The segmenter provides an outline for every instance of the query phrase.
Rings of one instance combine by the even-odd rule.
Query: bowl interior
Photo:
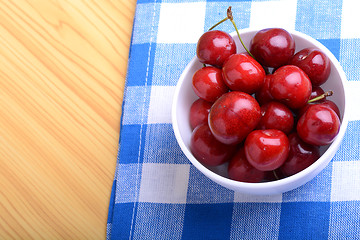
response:
[[[227,178],[227,164],[212,168],[208,168],[203,165],[194,158],[189,149],[191,134],[192,132],[189,121],[189,112],[191,104],[198,98],[192,89],[192,77],[195,72],[203,66],[195,56],[185,69],[179,79],[174,96],[172,110],[172,119],[174,132],[181,149],[194,166],[209,178],[223,186],[233,190],[251,194],[273,194],[280,193],[291,190],[306,183],[318,174],[331,160],[338,148],[345,132],[347,125],[347,113],[345,110],[345,89],[346,77],[340,65],[337,60],[330,51],[319,42],[312,38],[300,32],[290,31],[296,43],[296,52],[306,47],[315,47],[323,51],[329,58],[331,62],[331,73],[327,82],[321,86],[325,91],[329,90],[333,90],[334,94],[330,99],[336,103],[340,110],[342,123],[339,133],[333,143],[325,147],[321,147],[322,156],[312,165],[298,174],[279,180],[271,182],[259,183],[246,183],[234,181]],[[258,30],[245,29],[239,32],[246,47],[249,47],[251,39]],[[245,52],[236,34],[237,33],[231,33],[237,45],[237,52]]]

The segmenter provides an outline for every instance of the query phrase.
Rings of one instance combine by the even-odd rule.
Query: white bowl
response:
[[[340,130],[334,141],[329,145],[320,149],[322,155],[316,162],[304,170],[296,174],[286,178],[270,182],[252,183],[239,182],[227,178],[226,164],[211,169],[203,165],[194,157],[189,148],[190,140],[192,131],[190,126],[189,117],[189,112],[191,104],[198,98],[192,90],[192,77],[195,71],[202,67],[202,63],[199,62],[195,56],[185,69],[179,79],[174,95],[172,109],[172,122],[175,135],[179,145],[184,153],[194,166],[206,176],[215,182],[229,189],[248,194],[266,195],[277,194],[292,190],[310,181],[326,167],[334,156],[340,145],[346,130],[348,122],[348,114],[346,110],[346,77],[338,61],[330,51],[318,41],[302,33],[295,31],[289,31],[292,35],[296,44],[296,48],[295,53],[304,48],[309,47],[315,47],[323,51],[329,58],[331,62],[331,73],[327,82],[321,86],[325,91],[330,90],[334,90],[334,95],[329,99],[335,102],[339,108],[341,113],[341,125]],[[259,29],[244,29],[239,32],[244,43],[248,48],[251,39]],[[235,32],[231,34],[237,45],[237,52],[245,52]]]

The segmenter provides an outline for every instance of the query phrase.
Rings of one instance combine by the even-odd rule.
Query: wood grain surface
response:
[[[116,161],[120,123],[123,89],[136,0],[105,0],[91,1],[69,0],[17,0],[15,1],[0,1],[0,202],[0,239],[105,239],[108,207]]]

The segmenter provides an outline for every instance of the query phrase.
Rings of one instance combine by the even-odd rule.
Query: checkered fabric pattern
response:
[[[137,4],[124,97],[117,165],[109,209],[107,232],[107,239],[360,239],[360,108],[357,106],[360,100],[360,12],[360,2],[349,0],[255,0],[251,1],[179,0],[138,0]],[[200,35],[215,23],[224,18],[227,7],[231,5],[238,28],[253,28],[280,27],[305,33],[318,40],[331,50],[342,66],[348,79],[348,85],[350,121],[342,145],[328,166],[314,179],[305,185],[292,191],[272,196],[250,196],[231,191],[209,180],[192,165],[182,152],[176,141],[171,124],[171,109],[172,99],[177,81],[186,65],[195,55],[196,43]],[[228,22],[221,25],[218,29],[233,32],[232,24]]]

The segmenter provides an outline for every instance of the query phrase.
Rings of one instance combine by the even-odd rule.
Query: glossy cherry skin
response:
[[[322,101],[320,104],[324,106],[328,107],[335,111],[335,112],[339,118],[340,119],[341,119],[341,115],[340,110],[336,104],[337,103],[332,102],[334,101],[329,100],[325,99],[327,100]]]
[[[320,146],[327,145],[331,143],[334,139],[338,133],[340,128],[340,122],[339,118],[335,112],[331,109],[329,107],[323,106],[320,104],[316,104],[309,107],[305,113],[301,116],[297,124],[297,132],[300,138],[304,141],[310,144]]]
[[[276,129],[280,130],[286,134],[288,134],[292,131],[294,124],[294,118],[293,114],[289,108],[285,105],[279,102],[273,101],[272,101],[261,106],[261,115],[262,115],[259,123],[257,127],[259,129]]]
[[[295,65],[299,67],[307,74],[311,81],[313,86],[318,86],[326,82],[330,74],[331,70],[331,66],[329,58],[321,51],[315,48],[305,48],[296,53],[290,60],[288,64]]]
[[[297,115],[299,118],[311,105],[323,103],[324,105],[329,107],[333,109],[337,114],[339,117],[340,119],[340,111],[338,107],[335,103],[330,100],[327,100],[326,96],[323,96],[323,98],[313,102],[307,104],[299,109],[298,108]],[[323,89],[319,86],[313,86],[312,88],[312,92],[309,98],[309,100],[311,100],[324,94],[325,93]]]
[[[260,111],[260,107],[256,100],[250,95],[243,92],[233,91],[222,95],[213,105],[210,111],[208,120],[209,126],[216,139],[225,144],[237,144],[243,141],[248,134],[257,126],[261,116]]]
[[[192,79],[192,85],[193,89],[197,96],[209,102],[213,102],[226,92],[228,92],[228,88],[225,84],[223,80],[222,74],[222,70],[212,66],[208,66],[200,69],[195,72]]]
[[[226,162],[231,157],[235,150],[234,146],[226,145],[216,140],[209,129],[208,125],[204,124],[196,127],[192,133],[190,143],[190,149],[195,158],[201,163],[208,166],[217,166],[222,164]]]
[[[310,95],[309,100],[310,100],[321,95],[325,93],[323,89],[319,86],[312,86],[312,91]],[[323,98],[326,99],[326,97]]]
[[[298,114],[299,117],[308,110],[309,107],[313,105],[318,104],[323,106],[328,107],[335,111],[335,112],[339,118],[339,119],[341,118],[340,111],[338,107],[333,101],[325,99],[326,100],[315,101],[317,102],[308,103],[303,107],[299,109]]]
[[[249,94],[252,94],[260,90],[264,82],[265,72],[262,66],[252,57],[245,53],[241,53],[239,54],[235,54],[229,57],[229,58],[224,64],[222,70],[225,84],[232,90],[245,92]]]
[[[278,168],[284,163],[288,156],[289,152],[289,141],[286,135],[282,131],[274,129],[269,129],[265,130],[255,130],[250,133],[247,137],[244,144],[246,157],[250,164],[260,171],[270,171],[274,170]]]
[[[257,183],[262,181],[264,179],[265,173],[264,171],[261,171],[255,168],[250,164],[249,163],[246,158],[244,148],[242,147],[231,159],[228,166],[228,175],[230,179],[238,181],[243,182]]]
[[[295,42],[291,34],[285,30],[280,28],[270,28],[261,30],[255,34],[250,43],[250,51],[253,55],[257,61],[258,61],[263,65],[269,67],[277,68],[286,64],[295,53]]]
[[[204,33],[199,39],[197,45],[196,53],[198,58],[201,63],[208,64],[219,67],[221,67],[226,59],[231,55],[236,53],[236,45],[234,39],[226,32],[217,30],[213,30]]]
[[[299,68],[293,65],[286,65],[281,67],[275,71],[272,77],[270,85],[270,92],[273,98],[285,104],[292,109],[296,109],[302,107],[306,104],[309,99],[310,95],[312,91],[312,86],[310,81],[306,74]]]
[[[195,129],[198,125],[203,124],[207,124],[208,122],[208,117],[212,103],[206,101],[200,98],[193,102],[190,108],[190,113],[189,117],[191,129]]]
[[[255,97],[257,101],[258,101],[260,105],[262,105],[273,100],[274,99],[271,94],[270,91],[270,84],[272,76],[271,74],[267,75],[266,75],[264,79],[264,83],[263,85],[258,92],[255,93]]]
[[[281,172],[286,176],[290,176],[295,174],[305,169],[315,162],[320,156],[319,147],[306,143],[298,136],[296,131],[288,136],[290,145],[289,155],[287,159],[280,168]]]

